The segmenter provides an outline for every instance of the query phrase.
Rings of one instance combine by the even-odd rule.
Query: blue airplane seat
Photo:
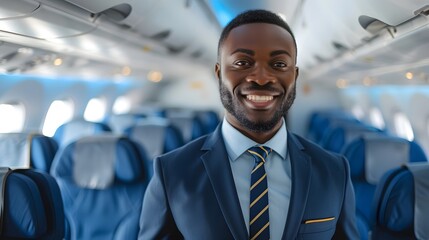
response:
[[[96,134],[101,134],[107,132],[112,132],[111,128],[107,124],[99,122],[93,122],[87,121],[83,119],[76,119],[63,124],[57,128],[53,137],[58,143],[59,147],[63,147],[76,140],[80,138],[80,137],[89,136]]]
[[[65,230],[64,211],[59,188],[54,178],[46,173],[31,169],[25,169],[13,170],[3,166],[0,170],[0,189],[0,239],[35,239],[54,240],[63,239],[65,234]]]
[[[360,121],[350,114],[341,110],[334,109],[334,110],[318,111],[311,114],[309,124],[307,136],[309,139],[317,143],[320,143],[328,128],[334,119],[334,121],[353,122],[360,123]]]
[[[54,160],[51,170],[51,175],[55,177],[61,190],[64,206],[67,226],[66,239],[76,240],[81,239],[101,240],[108,239],[137,239],[139,228],[139,220],[143,198],[148,182],[148,159],[143,150],[137,143],[126,137],[112,134],[86,136],[71,143],[59,151]]]
[[[58,145],[53,138],[37,133],[23,132],[18,133],[0,133],[0,166],[7,166],[13,168],[34,168],[45,172],[49,172],[53,159],[58,149]]]
[[[126,129],[124,134],[140,144],[146,151],[150,159],[152,160],[157,156],[175,149],[184,145],[184,141],[181,133],[169,120],[162,118],[150,118],[140,121],[139,123],[133,126]]]
[[[400,166],[409,162],[423,162],[427,161],[425,154],[418,144],[402,138],[378,134],[376,135],[363,135],[346,145],[342,152],[349,161],[352,181],[355,190],[356,206],[356,215],[366,226],[360,228],[361,239],[367,239],[370,228],[370,219],[371,205],[376,187],[382,175],[389,170]]]
[[[146,118],[145,114],[132,113],[128,113],[126,114],[115,114],[110,116],[108,122],[108,124],[111,128],[113,132],[118,133],[122,133],[128,128],[131,126],[135,125],[136,123],[142,119]]]
[[[198,116],[193,111],[181,110],[175,111],[171,110],[167,112],[167,119],[170,120],[171,124],[181,131],[182,137],[185,143],[187,143],[195,139],[204,135],[205,134],[204,125]]]
[[[371,215],[372,239],[386,239],[397,240],[420,239],[429,239],[429,163],[412,163],[392,170],[385,174],[377,187],[374,198]]]
[[[53,138],[46,136],[42,134],[32,134],[31,139],[31,143],[30,147],[31,157],[30,161],[31,165],[30,167],[36,169],[49,173],[51,168],[52,162],[58,150],[58,143]]]
[[[345,121],[334,122],[328,127],[325,134],[320,142],[320,145],[327,150],[339,153],[341,152],[343,147],[358,137],[364,134],[368,135],[369,134],[382,134],[382,130],[374,127],[365,125],[360,123]]]
[[[207,134],[213,132],[216,128],[220,121],[220,119],[218,113],[212,110],[208,110],[204,111],[205,110],[198,110],[200,111],[196,111],[196,114],[200,119],[204,126],[204,134]]]

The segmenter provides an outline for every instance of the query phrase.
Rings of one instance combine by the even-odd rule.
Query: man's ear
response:
[[[218,81],[220,81],[221,77],[220,78],[221,71],[220,64],[218,63],[216,63],[215,68],[215,74]]]
[[[295,81],[296,81],[299,75],[299,67],[295,67]]]

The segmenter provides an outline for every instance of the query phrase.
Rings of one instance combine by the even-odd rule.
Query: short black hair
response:
[[[220,55],[220,51],[223,44],[225,40],[231,31],[233,29],[237,27],[245,24],[256,23],[265,23],[274,24],[279,26],[283,28],[290,33],[293,39],[296,51],[297,51],[297,47],[295,38],[293,33],[288,24],[280,17],[276,14],[272,12],[267,10],[258,9],[256,10],[249,10],[242,13],[238,15],[227,24],[224,28],[221,34],[218,44],[218,58]]]

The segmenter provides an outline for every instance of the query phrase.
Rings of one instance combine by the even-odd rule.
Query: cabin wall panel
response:
[[[199,75],[186,79],[176,79],[168,85],[160,92],[156,101],[162,106],[171,107],[184,107],[194,109],[222,109],[219,93],[219,87],[217,82],[214,78],[209,75]]]

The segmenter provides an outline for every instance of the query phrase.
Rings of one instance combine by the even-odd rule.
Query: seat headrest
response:
[[[158,123],[152,122],[141,122],[138,124],[126,130],[126,132],[130,138],[141,144],[149,155],[150,159],[152,159],[159,155],[163,153],[164,149],[166,134],[166,130],[168,125],[163,122]]]
[[[59,145],[64,146],[84,136],[88,136],[96,134],[100,134],[106,132],[112,132],[111,128],[107,125],[103,123],[99,122],[92,122],[81,119],[75,119],[60,126],[55,132],[53,138],[57,141]]]
[[[48,173],[55,154],[58,148],[58,145],[54,139],[39,133],[27,132],[21,132],[19,133],[4,133],[0,134],[0,166],[7,166],[13,169],[20,168],[33,168],[41,170]]]
[[[144,119],[147,117],[143,114],[138,114],[129,113],[125,114],[117,114],[110,116],[109,121],[109,125],[115,133],[123,133],[125,129],[136,124],[140,119]]]
[[[395,168],[410,162],[420,162],[428,161],[422,149],[417,143],[409,141],[405,139],[397,137],[380,134],[365,134],[351,142],[345,146],[342,152],[349,161],[352,180],[366,181],[372,184],[376,184],[384,173],[389,169]]]
[[[414,232],[417,239],[429,239],[429,222],[428,220],[429,212],[429,165],[426,161],[425,163],[420,163],[408,164],[407,167],[413,176],[414,184],[415,199],[414,206]]]
[[[365,175],[366,181],[372,184],[376,185],[379,181],[384,173],[391,169],[401,166],[409,162],[409,158],[410,146],[409,141],[401,138],[393,138],[381,136],[365,136]]]
[[[0,166],[7,166],[11,168],[30,168],[30,134],[26,133],[2,133],[0,136]]]
[[[99,135],[84,137],[72,143],[63,150],[55,160],[56,168],[54,175],[58,175],[63,177],[70,176],[78,186],[85,188],[96,189],[103,189],[107,188],[116,182],[133,182],[146,177],[144,162],[147,158],[136,143],[125,137],[112,134]]]
[[[336,152],[340,152],[344,146],[360,136],[371,133],[376,134],[380,134],[381,131],[373,127],[367,126],[360,123],[352,122],[338,122],[333,124],[328,129],[320,143],[325,149]]]

